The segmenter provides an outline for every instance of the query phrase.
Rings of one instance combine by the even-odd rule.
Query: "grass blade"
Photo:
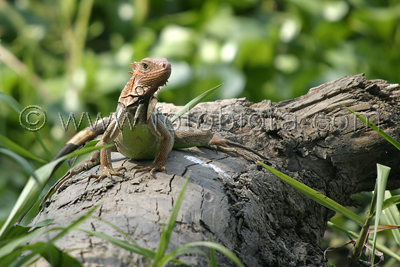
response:
[[[372,193],[370,192],[359,192],[361,193],[357,193],[350,196],[352,200],[354,200],[360,203],[361,204],[369,205],[371,203],[372,197]]]
[[[0,240],[2,240],[4,233],[24,214],[34,205],[40,193],[44,186],[47,182],[58,163],[72,157],[91,152],[95,150],[103,148],[112,146],[111,144],[106,146],[99,146],[83,149],[76,151],[58,159],[47,164],[41,167],[37,170],[35,172],[41,186],[39,186],[34,178],[30,177],[10,213],[6,221],[3,225],[0,231]]]
[[[374,264],[375,255],[376,243],[377,232],[376,230],[378,227],[382,210],[382,208],[384,200],[384,196],[387,182],[391,168],[388,167],[380,164],[377,164],[377,196],[375,214],[374,232],[372,248],[371,263],[372,267]]]
[[[43,242],[38,242],[30,245],[24,246],[21,248],[26,251],[30,250],[41,249],[40,255],[47,260],[47,261],[51,266],[64,267],[79,267],[83,265],[75,258],[71,256],[67,253],[59,249],[53,244],[51,244]],[[13,262],[6,266],[13,266],[13,264],[17,264],[17,261]]]
[[[0,259],[10,253],[14,250],[19,246],[30,241],[47,232],[58,230],[59,230],[63,229],[59,227],[55,228],[45,228],[33,231],[21,236],[22,237],[14,238],[12,239],[7,241],[5,245],[0,248]]]
[[[15,160],[29,176],[31,176],[35,179],[38,184],[39,186],[40,184],[40,182],[35,172],[35,171],[28,161],[27,161],[22,157],[15,153],[7,149],[0,148],[0,153],[7,155]]]
[[[216,257],[215,254],[215,250],[212,248],[210,248],[210,259],[211,267],[217,267]],[[211,243],[212,241],[212,237],[210,233],[209,240]]]
[[[387,197],[384,201],[382,206],[382,210],[383,210],[390,207],[390,206],[395,205],[400,203],[400,196],[395,196],[388,195],[384,196]],[[390,194],[389,191],[388,193]]]
[[[2,101],[6,104],[10,106],[12,109],[18,113],[20,113],[22,110],[22,108],[18,102],[11,96],[5,93],[1,92],[0,93],[0,101]]]
[[[353,111],[347,107],[343,105],[342,106],[344,107],[356,116],[368,126],[374,130],[378,133],[388,141],[392,144],[398,149],[400,150],[400,143],[395,140],[377,127],[377,126],[363,117],[357,113]]]
[[[47,156],[50,162],[51,158],[52,160],[52,155],[50,151],[48,150],[43,141],[42,134],[41,136],[40,132],[36,131],[34,133],[36,137],[37,140],[43,149]]]
[[[392,203],[394,204],[392,205],[388,205],[387,209],[383,210],[383,218],[382,218],[385,222],[387,224],[400,225],[400,213],[396,205],[394,205],[398,203],[397,201]],[[393,228],[392,233],[397,244],[398,245],[400,246],[400,230],[398,229],[394,229]],[[390,192],[386,190],[385,195],[385,199],[383,206],[385,206],[385,201],[392,202],[391,199],[400,197],[400,196],[392,196]]]
[[[208,259],[208,255],[203,251],[199,249],[193,248],[185,248],[179,247],[163,257],[158,266],[160,267],[164,267],[165,266],[170,262],[174,260],[175,260],[176,257],[187,254],[200,254],[204,256],[204,257]],[[189,264],[185,264],[183,265],[187,265]]]
[[[380,251],[391,257],[397,259],[395,260],[400,261],[400,255],[398,255],[390,249],[384,245],[378,242],[376,242],[376,248]],[[331,228],[337,229],[338,230],[344,233],[352,239],[358,239],[359,237],[359,235],[357,233],[350,231],[347,230],[329,221],[328,221],[327,225]],[[372,240],[368,239],[369,244],[372,244]]]
[[[102,222],[107,224],[113,228],[118,232],[121,234],[132,243],[135,245],[137,245],[136,241],[127,233],[125,232],[121,229],[115,225],[108,221],[96,216],[92,216],[92,218],[96,219]]]
[[[79,230],[91,235],[94,236],[98,237],[111,243],[121,248],[126,250],[143,256],[147,259],[154,259],[156,254],[155,252],[148,249],[145,249],[141,247],[136,244],[132,244],[127,242],[105,234],[99,232],[83,229],[79,229]]]
[[[183,200],[183,196],[189,179],[191,174],[191,172],[189,172],[184,182],[177,198],[172,208],[171,214],[167,224],[165,228],[164,226],[161,235],[160,240],[155,259],[153,267],[159,266],[167,248],[173,228],[175,224],[176,218],[177,217],[180,206]]]
[[[221,84],[212,88],[198,96],[189,102],[172,117],[171,122],[173,122],[181,116],[188,111],[202,100],[213,92],[221,86],[223,84]]]
[[[16,143],[4,136],[0,134],[0,145],[6,148],[11,151],[27,158],[29,158],[45,164],[48,162],[36,156],[24,148],[20,146]]]
[[[46,243],[33,250],[28,254],[20,258],[12,264],[9,267],[20,266],[24,264],[32,258],[38,254],[42,254],[41,255],[47,251],[49,244],[52,244],[59,239],[71,231],[75,229],[87,219],[97,208],[100,204],[94,206],[90,209],[83,215],[73,222],[67,227],[63,228],[60,229],[62,230],[58,233]]]
[[[259,161],[258,163],[275,175],[311,199],[328,208],[343,215],[348,218],[356,222],[360,225],[363,225],[364,221],[357,215],[343,206],[324,195],[309,187],[280,172],[269,166]]]
[[[219,244],[211,242],[203,241],[199,241],[201,242],[194,242],[184,245],[180,247],[182,249],[192,247],[201,246],[216,250],[225,256],[237,265],[241,267],[245,267],[244,266],[236,255],[231,251],[227,248]]]
[[[22,109],[22,108],[18,102],[11,96],[5,93],[1,92],[0,93],[0,101],[2,101],[8,105],[17,113],[21,113]],[[51,154],[44,144],[42,137],[40,133],[36,131],[34,133],[38,141],[41,145],[45,152],[49,159],[50,157],[51,159]],[[45,163],[47,162],[43,162],[41,163]]]

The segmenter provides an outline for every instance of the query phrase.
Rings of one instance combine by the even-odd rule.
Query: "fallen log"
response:
[[[207,241],[211,235],[214,242],[220,243],[234,252],[246,266],[326,266],[320,245],[327,223],[334,213],[304,196],[258,165],[228,153],[202,148],[174,150],[169,154],[166,167],[168,173],[157,173],[154,178],[146,174],[125,173],[128,179],[113,181],[105,179],[96,184],[88,179],[91,174],[99,174],[99,166],[75,176],[56,193],[35,220],[54,219],[53,225],[66,226],[97,204],[101,203],[96,215],[118,226],[140,245],[154,251],[157,247],[162,224],[166,222],[185,177],[190,170],[191,174],[169,247],[169,251],[181,245],[200,240]],[[367,118],[395,139],[399,141],[400,110],[399,106],[400,96],[399,85],[380,80],[367,80],[362,74],[345,77],[310,89],[307,94],[296,99],[273,103],[267,100],[257,103],[252,103],[243,98],[203,103],[199,104],[181,119],[179,127],[190,125],[213,131],[215,135],[238,142],[258,151],[268,158],[267,164],[322,193],[344,205],[354,204],[349,196],[357,192],[374,190],[376,175],[376,162],[392,168],[388,188],[400,188],[400,152],[340,105],[343,104]],[[75,230],[56,243],[59,248],[66,250],[80,248],[70,253],[88,266],[126,266],[126,257],[140,265],[147,265],[143,258],[115,246],[105,241]],[[103,222],[89,218],[82,227],[126,240],[118,231]],[[113,156],[113,168],[123,165],[129,169],[137,163],[115,152]],[[195,266],[206,266],[206,260],[197,254],[178,258]],[[158,107],[163,113],[173,114],[180,108],[169,104],[159,103]],[[218,254],[217,260],[218,266],[233,266],[229,260]]]

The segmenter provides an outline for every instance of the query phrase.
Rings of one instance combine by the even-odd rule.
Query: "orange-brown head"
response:
[[[123,104],[127,107],[134,104],[139,101],[144,100],[148,100],[153,97],[156,97],[157,92],[165,85],[169,78],[171,73],[171,66],[169,62],[164,58],[159,57],[154,59],[149,58],[145,58],[138,62],[132,63],[131,65],[133,72],[129,72],[133,75],[132,76],[122,91],[118,101]]]

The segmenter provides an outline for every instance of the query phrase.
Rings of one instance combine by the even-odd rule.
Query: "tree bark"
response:
[[[73,177],[65,186],[52,196],[45,209],[35,220],[54,219],[53,225],[66,226],[96,204],[100,204],[96,215],[116,225],[131,236],[140,246],[156,250],[162,225],[167,221],[173,204],[187,173],[192,172],[169,246],[169,251],[181,245],[200,240],[207,241],[211,233],[213,241],[222,244],[234,252],[246,266],[326,266],[320,245],[328,221],[334,213],[306,197],[258,165],[233,155],[204,148],[176,149],[169,154],[166,166],[167,173],[157,173],[154,178],[146,174],[133,176],[130,171],[124,175],[129,179],[113,181],[105,179],[97,183],[87,181],[90,174],[99,173],[99,166]],[[242,98],[203,103],[199,104],[180,121],[180,127],[190,124],[201,129],[210,129],[217,136],[238,142],[256,150],[268,157],[268,164],[340,203],[347,205],[352,205],[351,195],[360,191],[373,190],[376,177],[376,162],[392,168],[388,188],[400,188],[400,179],[399,151],[341,106],[343,104],[367,118],[388,134],[398,140],[400,116],[398,84],[390,84],[382,80],[368,80],[361,74],[347,77],[310,89],[307,94],[296,99],[275,103],[265,100],[259,103],[252,103]],[[105,241],[75,230],[55,244],[63,250],[80,248],[70,253],[83,262],[85,266],[129,266],[124,256],[131,259],[140,265],[146,265],[142,258],[116,247]],[[83,227],[126,240],[119,232],[103,222],[89,218]],[[113,167],[122,165],[129,169],[136,163],[115,152]],[[197,266],[206,266],[207,262],[201,256],[189,255],[179,259]],[[159,103],[158,107],[163,113],[174,114],[179,108],[169,104]],[[217,259],[218,266],[233,266],[230,261],[219,255]]]

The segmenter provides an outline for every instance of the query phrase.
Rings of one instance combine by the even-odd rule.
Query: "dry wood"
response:
[[[55,225],[66,226],[94,205],[102,203],[97,212],[98,216],[116,225],[129,234],[139,244],[150,249],[156,249],[162,224],[166,222],[173,204],[188,170],[192,172],[169,249],[194,241],[208,240],[211,232],[213,240],[231,249],[246,266],[325,266],[320,244],[328,221],[334,213],[307,198],[258,165],[232,155],[203,148],[172,150],[166,164],[167,173],[157,173],[155,178],[140,174],[126,173],[127,180],[118,179],[114,182],[107,178],[97,184],[87,180],[90,174],[99,173],[98,167],[76,176],[52,197],[45,210],[34,221],[53,218]],[[350,76],[310,89],[306,95],[292,100],[275,103],[268,101],[253,104],[243,99],[232,99],[199,104],[189,115],[182,119],[180,127],[188,123],[210,129],[217,135],[246,145],[266,155],[271,166],[325,194],[343,204],[352,204],[350,196],[357,192],[374,189],[377,162],[392,167],[389,187],[400,188],[400,152],[339,105],[345,105],[367,117],[388,134],[398,140],[400,117],[398,85],[393,85],[381,80],[367,80],[361,75]],[[85,266],[128,266],[123,256],[131,258],[139,264],[145,264],[140,258],[99,239],[74,231],[55,244],[64,250],[80,248],[70,253],[81,260]],[[109,226],[94,219],[89,219],[84,223],[84,227],[123,239],[125,238]],[[119,154],[114,154],[114,167],[125,165],[128,169],[136,163],[124,158]],[[197,266],[206,266],[205,260],[195,255],[180,258]],[[180,108],[161,103],[157,106],[165,113],[172,114]],[[232,266],[228,259],[218,256],[218,266]]]

